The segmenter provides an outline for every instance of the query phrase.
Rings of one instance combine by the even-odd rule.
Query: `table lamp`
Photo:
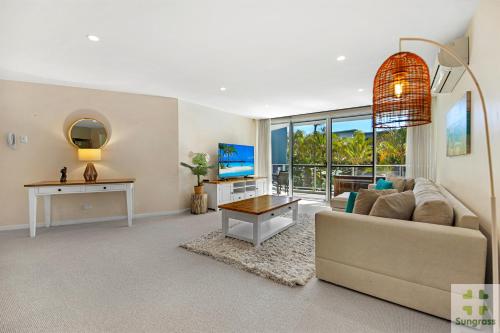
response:
[[[101,160],[101,149],[78,149],[78,159],[81,161],[89,161],[83,174],[85,181],[90,182],[95,182],[98,175],[93,163],[90,161],[97,161]]]

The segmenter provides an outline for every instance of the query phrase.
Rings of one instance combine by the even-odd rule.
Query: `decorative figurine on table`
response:
[[[62,183],[67,181],[67,167],[63,167],[60,171],[61,174],[60,181]]]

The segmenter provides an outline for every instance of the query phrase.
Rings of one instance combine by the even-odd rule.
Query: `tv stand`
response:
[[[205,189],[208,195],[208,208],[218,211],[218,206],[224,204],[242,200],[263,195],[268,194],[267,178],[259,177],[250,177],[248,178],[243,178],[219,180],[209,181],[204,183]]]

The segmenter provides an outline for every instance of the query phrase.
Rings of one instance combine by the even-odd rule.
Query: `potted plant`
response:
[[[192,165],[182,162],[180,164],[185,167],[189,168],[193,174],[197,176],[197,186],[194,186],[194,190],[195,194],[201,194],[204,192],[203,181],[202,177],[208,175],[208,169],[214,168],[216,165],[208,165],[209,159],[209,155],[205,153],[195,153],[192,159]]]

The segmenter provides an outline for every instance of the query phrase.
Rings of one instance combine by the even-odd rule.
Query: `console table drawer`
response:
[[[85,188],[85,192],[99,192],[118,191],[125,191],[126,189],[126,185],[124,184],[107,184],[103,185],[86,185]]]
[[[43,186],[38,188],[38,194],[53,194],[74,193],[80,193],[84,192],[84,187],[82,186],[59,186],[61,187],[55,186]]]

